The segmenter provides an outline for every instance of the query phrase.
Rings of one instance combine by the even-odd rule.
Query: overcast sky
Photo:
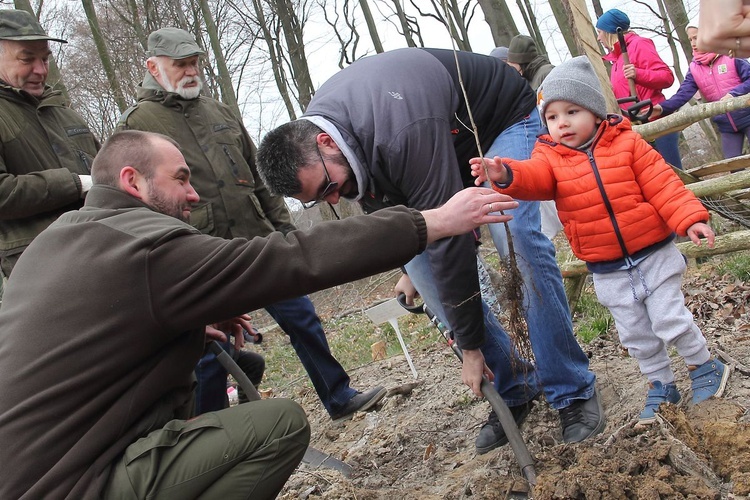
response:
[[[316,88],[337,71],[338,45],[322,17],[315,16],[307,22],[305,34],[306,48],[312,74],[313,82]],[[287,114],[278,98],[276,89],[272,85],[263,92],[256,90],[254,94],[245,94],[246,109],[245,113],[248,129],[255,139],[276,126],[288,120]],[[560,33],[547,1],[541,0],[532,0],[535,14],[542,30],[546,35],[545,43],[552,63],[557,64],[570,57],[567,47]],[[603,0],[602,5],[605,11],[611,8],[619,8],[628,14],[637,33],[649,37],[654,36],[646,30],[639,30],[638,27],[655,27],[659,22],[642,0]],[[477,9],[478,18],[474,19],[470,27],[470,37],[473,51],[488,54],[494,46],[489,28],[483,19],[481,9]],[[427,47],[452,48],[450,38],[441,24],[423,19],[420,23]],[[389,23],[379,25],[380,35],[386,50],[390,50],[406,46],[404,38],[396,32]],[[671,67],[672,57],[663,37],[655,37],[654,41],[663,58]],[[514,15],[518,29],[526,35],[526,28],[515,2],[508,1],[508,5]],[[360,22],[361,46],[360,54],[364,52],[364,47],[372,47],[365,24]],[[697,15],[698,0],[684,0],[690,17]],[[678,87],[678,83],[664,92],[667,97],[671,96]],[[587,1],[590,15],[594,20],[594,13],[591,2]],[[682,61],[683,72],[687,71],[686,61]],[[258,102],[263,102],[262,109],[256,106]],[[370,3],[376,17],[375,4]],[[656,3],[650,0],[648,4]]]

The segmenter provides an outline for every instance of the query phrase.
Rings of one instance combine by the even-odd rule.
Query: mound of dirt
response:
[[[694,270],[685,287],[688,306],[693,310],[713,352],[734,366],[724,397],[695,406],[690,405],[690,383],[684,363],[675,354],[674,367],[683,399],[678,405],[664,406],[655,425],[635,426],[645,400],[646,384],[634,361],[622,353],[615,331],[583,347],[589,353],[607,418],[605,433],[581,444],[563,444],[558,414],[544,402],[537,402],[521,431],[534,460],[538,483],[532,488],[524,480],[509,445],[480,456],[475,453],[474,440],[490,409],[486,402],[475,399],[460,381],[460,364],[448,347],[438,341],[426,350],[411,353],[420,377],[414,380],[403,356],[375,362],[350,373],[355,387],[366,388],[380,383],[391,390],[376,412],[355,415],[351,420],[332,423],[311,388],[290,388],[287,394],[305,407],[313,429],[312,445],[352,465],[354,473],[348,478],[331,469],[312,469],[302,464],[289,480],[279,499],[398,499],[525,498],[637,499],[682,498],[700,499],[739,498],[750,495],[750,414],[747,410],[750,393],[750,317],[745,309],[750,293],[748,285],[725,278],[701,278]]]

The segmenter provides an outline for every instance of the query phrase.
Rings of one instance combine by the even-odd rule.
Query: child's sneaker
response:
[[[659,381],[655,381],[649,384],[649,389],[644,410],[640,413],[638,424],[641,425],[652,424],[656,419],[656,414],[661,404],[668,403],[677,404],[681,398],[679,391],[674,383],[663,384]]]
[[[720,397],[724,392],[729,375],[729,368],[717,359],[712,359],[707,362],[699,366],[689,366],[690,376],[692,382],[693,404],[698,404],[708,399],[713,396]]]

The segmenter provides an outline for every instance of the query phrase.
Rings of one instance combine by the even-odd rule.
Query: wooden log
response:
[[[697,197],[707,197],[721,194],[750,187],[750,170],[728,174],[723,176],[686,184],[687,189],[691,190]]]
[[[699,179],[709,175],[713,175],[717,174],[730,172],[734,170],[741,170],[750,167],[750,154],[736,157],[725,159],[719,161],[713,162],[694,168],[686,170],[685,172],[690,175]]]
[[[690,125],[703,119],[708,118],[728,112],[750,107],[750,96],[746,95],[730,99],[696,105],[655,121],[640,125],[634,125],[633,130],[640,134],[644,139],[650,141],[667,134],[680,131],[686,128]]]
[[[730,253],[742,250],[746,250],[750,249],[750,230],[743,230],[716,236],[715,245],[713,249],[708,248],[704,240],[700,246],[697,246],[691,242],[683,242],[676,244],[680,251],[688,258],[693,258]],[[572,260],[559,265],[564,278],[573,278],[589,272],[585,263],[580,260]]]

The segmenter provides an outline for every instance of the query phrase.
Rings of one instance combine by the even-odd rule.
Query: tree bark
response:
[[[685,185],[689,189],[698,197],[703,198],[743,189],[750,187],[750,170],[745,170],[733,173],[719,177],[711,178],[688,184]],[[747,164],[747,158],[744,163]]]
[[[549,0],[549,4],[562,34],[569,51],[572,57],[580,55],[579,49],[576,43],[569,12],[561,0]]]
[[[413,31],[405,12],[404,11],[402,6],[400,0],[393,0],[393,5],[404,37],[407,43],[407,47],[418,47],[412,35]]]
[[[125,111],[128,107],[117,77],[115,73],[111,58],[105,41],[100,29],[95,9],[93,4],[93,0],[82,0],[82,3],[102,65],[106,75],[116,103],[121,113]]]
[[[484,14],[486,23],[489,25],[495,46],[508,46],[512,38],[519,33],[518,29],[505,0],[477,0]]]
[[[689,21],[683,0],[659,0],[663,2],[672,24],[674,27],[682,50],[686,56],[688,62],[692,61],[692,48],[685,29]]]
[[[218,79],[221,90],[222,100],[233,112],[241,123],[242,118],[233,86],[232,81],[220,43],[218,32],[211,10],[206,0],[200,0],[200,8],[204,19],[212,50],[218,71]]]
[[[382,53],[384,50],[377,28],[376,24],[371,11],[367,0],[359,0],[360,7],[361,7],[372,42],[377,53]]]
[[[290,0],[274,0],[275,9],[286,42],[292,77],[298,92],[298,102],[301,108],[305,110],[313,96],[315,90],[311,78],[304,46],[303,33],[303,28],[294,10],[294,6]]]
[[[680,61],[675,43],[675,39],[672,33],[669,16],[663,0],[658,0],[658,5],[664,29],[667,36],[667,40],[674,64],[673,67],[676,77],[680,83],[684,80],[684,74],[681,68]],[[684,29],[680,30],[684,33]]]
[[[633,126],[633,129],[649,141],[670,133],[680,131],[692,124],[702,119],[745,108],[750,107],[750,96],[745,95],[721,101],[696,105],[649,123]]]
[[[570,23],[579,53],[588,57],[592,64],[600,81],[607,105],[608,111],[612,113],[619,113],[619,107],[614,96],[608,73],[603,61],[599,43],[596,38],[594,26],[590,18],[586,4],[584,0],[561,0],[562,4],[570,15],[571,23]]]

